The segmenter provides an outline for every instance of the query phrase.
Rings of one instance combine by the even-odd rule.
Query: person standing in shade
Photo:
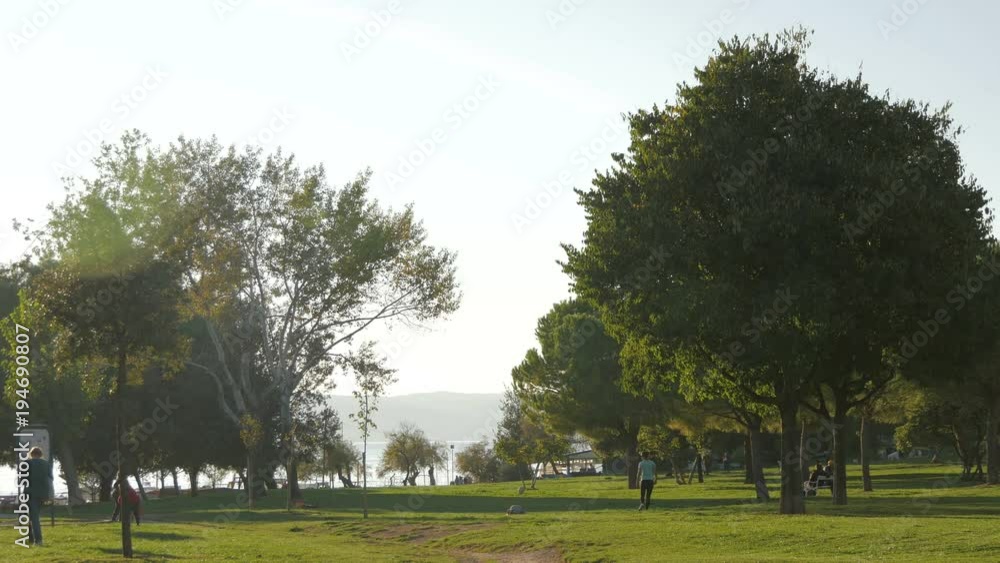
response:
[[[656,463],[652,461],[650,453],[644,452],[642,455],[642,461],[640,461],[637,476],[640,481],[640,488],[641,502],[639,508],[640,511],[649,509],[652,491],[656,481]]]
[[[50,464],[42,457],[43,453],[40,448],[35,447],[30,450],[28,465],[28,486],[25,492],[28,496],[29,518],[30,522],[29,533],[29,541],[37,546],[43,546],[40,520],[42,502],[49,498]]]
[[[111,522],[117,522],[122,515],[122,501],[120,491],[124,488],[127,496],[128,502],[129,517],[134,518],[135,522],[137,526],[141,524],[141,496],[134,490],[126,480],[125,487],[119,486],[120,481],[116,480],[113,486],[115,492],[113,498],[116,505],[113,514],[111,518]]]

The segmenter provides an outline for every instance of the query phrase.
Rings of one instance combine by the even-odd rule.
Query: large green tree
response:
[[[403,424],[398,428],[386,434],[387,444],[382,456],[378,472],[380,477],[395,473],[403,473],[403,485],[417,486],[416,479],[422,469],[428,469],[431,486],[435,484],[433,473],[434,468],[444,467],[447,457],[445,444],[430,441],[422,430],[410,424]]]
[[[485,439],[468,446],[456,454],[455,461],[458,471],[468,474],[474,477],[476,481],[482,483],[494,481],[500,477],[500,460]]]
[[[607,334],[596,310],[581,299],[557,303],[551,311],[539,320],[535,333],[540,347],[529,350],[521,364],[512,370],[513,388],[529,409],[540,414],[545,425],[563,434],[581,433],[603,452],[624,455],[631,489],[638,487],[637,480],[639,431],[643,425],[664,420],[663,403],[628,392],[623,387],[619,344]]]
[[[517,468],[522,484],[526,476],[524,471],[530,471],[531,479],[531,489],[535,488],[539,465],[553,459],[559,459],[570,451],[571,441],[567,435],[553,430],[545,426],[539,413],[532,411],[529,406],[522,401],[513,389],[506,389],[501,404],[501,418],[498,422],[494,440],[494,450],[500,459]],[[532,468],[528,467],[532,464],[536,465]]]
[[[962,480],[970,480],[976,477],[982,479],[982,463],[985,456],[986,425],[988,420],[985,402],[975,385],[946,383],[938,385],[934,388],[918,388],[905,404],[899,405],[904,417],[904,423],[895,429],[895,442],[900,451],[907,452],[916,447],[929,447],[934,449],[936,456],[944,450],[953,450],[962,465]]]
[[[782,423],[781,513],[804,513],[796,429],[799,407],[823,385],[844,398],[833,416],[846,416],[862,380],[890,378],[904,358],[901,340],[940,308],[970,257],[980,250],[989,233],[983,189],[965,175],[947,108],[936,112],[921,103],[872,95],[860,77],[846,81],[820,72],[803,62],[807,34],[801,31],[726,42],[695,75],[695,84],[681,84],[674,103],[630,115],[631,141],[627,154],[614,154],[615,168],[596,176],[593,189],[579,194],[589,220],[582,248],[567,246],[566,271],[573,276],[577,293],[599,304],[604,318],[615,330],[639,333],[657,353],[680,366],[675,373],[723,378],[748,400],[777,407]],[[843,456],[839,456],[838,480],[843,482]],[[644,276],[632,275],[639,264],[646,264]],[[649,261],[652,248],[661,259]],[[675,372],[650,373],[655,378]]]
[[[277,395],[287,473],[292,498],[302,498],[297,481],[293,440],[290,436],[294,418],[296,390],[321,384],[350,356],[351,346],[365,330],[378,323],[421,322],[441,317],[456,310],[460,299],[455,278],[454,254],[428,244],[426,231],[409,206],[398,212],[380,207],[369,194],[370,172],[365,172],[338,188],[330,185],[322,165],[302,169],[293,157],[280,153],[264,156],[253,146],[242,153],[214,142],[180,139],[166,155],[177,171],[178,180],[190,188],[188,196],[203,211],[196,224],[199,237],[192,249],[193,278],[207,281],[198,285],[199,303],[206,311],[227,309],[239,303],[253,321],[254,336],[260,342],[253,359],[259,369],[267,373],[267,387],[250,390],[238,374],[226,369],[207,369],[229,398],[231,418],[242,419],[241,405],[249,405],[251,395]],[[223,354],[224,334],[217,334],[217,352]]]
[[[76,358],[87,358],[113,366],[117,416],[115,436],[121,436],[130,425],[124,417],[127,387],[152,365],[175,369],[183,353],[184,340],[180,331],[183,263],[178,225],[183,223],[177,184],[171,181],[171,171],[144,157],[139,140],[128,136],[118,148],[106,147],[95,161],[97,172],[94,178],[82,181],[80,188],[70,190],[64,202],[51,208],[52,216],[42,234],[38,260],[43,270],[32,282],[31,298],[36,301],[50,320],[68,331],[68,348]],[[125,557],[132,557],[130,521],[122,518],[122,547]],[[128,456],[119,451],[117,460],[119,481],[132,473]]]

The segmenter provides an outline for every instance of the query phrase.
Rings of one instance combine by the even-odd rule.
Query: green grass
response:
[[[145,522],[134,534],[135,557],[156,561],[623,561],[1000,561],[1000,488],[957,482],[958,467],[892,464],[874,467],[875,493],[861,493],[856,468],[852,468],[848,506],[832,506],[828,491],[807,500],[807,516],[779,517],[776,502],[757,504],[739,472],[713,474],[702,484],[680,486],[663,478],[656,488],[650,512],[638,512],[638,491],[628,491],[622,478],[589,477],[539,482],[538,489],[518,498],[515,483],[450,487],[372,490],[369,496],[372,518],[361,520],[359,491],[306,490],[306,501],[318,508],[285,512],[283,493],[270,495],[254,513],[237,510],[234,492],[203,493],[199,498],[177,498],[148,502]],[[107,523],[110,504],[77,508],[71,516],[58,511],[56,527],[44,527],[46,547],[31,550],[9,545],[2,561],[111,561],[120,559],[119,525]],[[527,515],[508,517],[503,511],[514,503],[525,506]]]

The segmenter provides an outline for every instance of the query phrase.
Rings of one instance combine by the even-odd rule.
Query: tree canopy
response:
[[[860,76],[845,81],[811,68],[805,61],[806,31],[723,42],[705,66],[696,70],[696,83],[679,85],[675,102],[630,114],[631,142],[627,153],[614,155],[615,168],[596,175],[593,189],[579,192],[588,220],[583,247],[566,246],[565,268],[578,295],[597,304],[612,334],[632,333],[640,345],[625,352],[658,357],[673,369],[647,372],[644,376],[663,388],[675,377],[722,377],[736,395],[778,407],[783,421],[782,513],[802,513],[795,435],[797,409],[821,385],[853,395],[864,380],[890,377],[909,356],[900,344],[922,321],[932,318],[988,241],[990,230],[984,190],[964,172],[948,107],[933,111],[925,104],[873,95]],[[643,276],[633,274],[643,264]]]

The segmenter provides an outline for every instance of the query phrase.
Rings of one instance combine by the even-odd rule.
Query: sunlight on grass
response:
[[[282,491],[265,498],[256,512],[234,511],[235,495],[232,491],[205,493],[196,498],[174,498],[149,502],[146,521],[135,533],[136,557],[141,560],[250,561],[484,561],[521,552],[521,561],[686,561],[987,561],[1000,559],[1000,488],[958,482],[956,467],[927,465],[875,465],[875,493],[861,493],[857,470],[853,468],[849,505],[832,506],[828,491],[807,500],[807,516],[777,516],[776,502],[757,504],[739,472],[711,474],[703,484],[679,486],[665,479],[656,487],[650,512],[637,512],[637,491],[628,491],[622,478],[593,477],[540,481],[537,490],[517,496],[517,483],[373,490],[371,495],[372,519],[361,520],[358,490],[306,490],[306,501],[318,508],[286,512]],[[45,528],[46,548],[26,550],[10,547],[4,561],[120,561],[119,527],[106,522],[111,507],[106,504],[76,509],[72,517],[59,513],[56,526]],[[509,518],[504,509],[514,503],[524,505],[528,514]]]

